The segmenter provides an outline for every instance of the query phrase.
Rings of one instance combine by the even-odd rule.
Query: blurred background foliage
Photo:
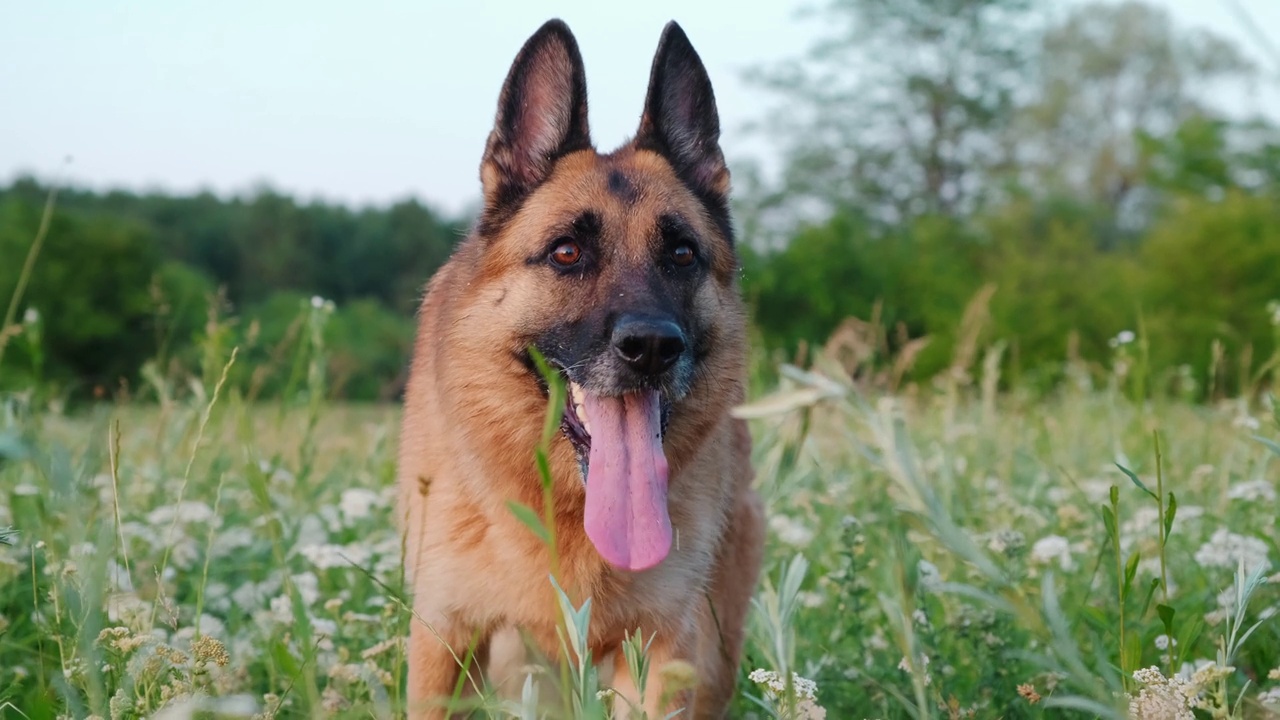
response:
[[[763,350],[797,359],[852,317],[871,324],[876,363],[893,363],[903,382],[928,380],[953,365],[966,307],[985,288],[992,288],[981,341],[1003,344],[1004,381],[1053,390],[1075,366],[1106,372],[1116,360],[1118,335],[1133,331],[1151,390],[1189,388],[1195,396],[1258,391],[1280,349],[1280,263],[1280,129],[1272,118],[1224,110],[1261,83],[1280,83],[1280,63],[1261,68],[1225,38],[1176,25],[1164,11],[1139,2],[1081,4],[1055,14],[1033,0],[835,0],[819,11],[831,33],[804,58],[750,71],[766,109],[752,132],[782,150],[779,168],[733,158],[743,268],[742,281]],[[400,392],[413,335],[413,313],[423,285],[467,230],[469,219],[447,217],[416,201],[359,209],[295,200],[265,188],[239,197],[60,190],[44,245],[5,339],[0,386],[41,386],[63,398],[147,394],[149,372],[180,380],[211,346],[239,345],[247,361],[230,380],[255,397],[275,396],[296,384],[311,310],[332,307],[322,331],[332,395],[355,400],[389,400]],[[11,298],[50,190],[29,178],[0,189],[0,302]]]

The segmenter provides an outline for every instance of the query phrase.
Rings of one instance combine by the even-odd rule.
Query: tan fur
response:
[[[626,671],[619,648],[626,632],[655,634],[647,702],[652,719],[674,707],[659,708],[658,668],[674,658],[694,663],[701,681],[696,693],[675,696],[674,703],[693,703],[681,717],[721,718],[731,697],[743,641],[743,625],[761,558],[764,528],[759,499],[751,488],[750,439],[742,422],[730,418],[727,411],[744,398],[745,314],[736,283],[736,260],[701,204],[660,155],[626,147],[610,156],[583,149],[558,159],[550,177],[533,191],[495,237],[469,236],[430,282],[424,299],[405,403],[398,472],[406,537],[406,564],[417,615],[410,634],[408,687],[411,717],[444,717],[443,709],[429,701],[452,695],[469,642],[503,657],[509,672],[515,627],[524,631],[542,653],[557,657],[557,608],[549,580],[550,558],[544,546],[507,508],[515,500],[542,513],[542,495],[533,460],[548,402],[518,356],[535,332],[585,312],[647,259],[645,245],[660,214],[676,212],[692,220],[698,233],[711,239],[710,272],[696,295],[694,311],[714,329],[714,340],[688,396],[678,402],[664,439],[670,470],[669,507],[676,540],[671,553],[658,567],[635,575],[612,569],[599,556],[583,531],[584,491],[572,445],[557,432],[551,451],[560,580],[576,604],[592,598],[591,643],[594,658],[615,660],[614,679],[622,692]],[[526,262],[565,223],[586,209],[600,215],[610,247],[608,261],[595,282],[548,289],[545,273]],[[622,171],[637,192],[623,199],[607,189],[608,176]],[[487,188],[498,169],[483,167]]]

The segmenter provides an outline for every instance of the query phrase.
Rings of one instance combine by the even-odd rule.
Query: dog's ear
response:
[[[727,228],[728,212],[729,175],[719,143],[720,126],[711,81],[704,66],[685,33],[673,20],[664,28],[654,60],[642,117],[635,141],[637,147],[658,152],[670,162],[678,175],[707,205],[715,219]]]
[[[567,25],[562,20],[554,19],[547,22],[529,38],[516,57],[501,91],[494,127],[489,137],[481,166],[481,177],[485,199],[485,219],[497,219],[511,212],[523,198],[548,177],[556,159],[566,153],[591,147],[588,124],[585,71],[576,41]]]

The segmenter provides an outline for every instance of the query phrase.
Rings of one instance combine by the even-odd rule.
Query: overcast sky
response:
[[[674,17],[681,23],[710,69],[725,129],[724,144],[729,158],[763,150],[745,138],[740,126],[761,114],[763,95],[741,82],[743,68],[801,54],[822,28],[794,18],[800,2],[705,2],[658,0],[643,2],[488,0],[471,2],[280,0],[197,2],[186,0],[12,0],[0,4],[0,182],[26,172],[99,188],[246,191],[262,180],[285,192],[346,202],[379,204],[412,195],[454,213],[478,196],[477,167],[503,78],[519,46],[547,17],[564,17],[576,34],[586,63],[593,135],[599,148],[611,148],[633,133],[638,118],[652,56],[663,24]],[[1186,25],[1203,25],[1236,40],[1250,53],[1264,60],[1225,0],[1156,0]],[[1238,0],[1259,24],[1280,40],[1280,0]],[[1280,107],[1280,69],[1271,64],[1272,78],[1251,101],[1268,108]]]

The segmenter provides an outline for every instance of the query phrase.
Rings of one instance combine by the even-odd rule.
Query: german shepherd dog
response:
[[[444,703],[462,681],[460,661],[471,647],[492,672],[501,646],[557,657],[559,608],[549,579],[552,557],[547,547],[510,509],[513,500],[546,515],[534,454],[547,415],[549,392],[529,350],[534,347],[569,383],[563,422],[549,451],[559,580],[575,604],[592,599],[589,645],[602,677],[621,696],[614,709],[623,718],[632,702],[654,720],[683,707],[682,717],[722,718],[733,694],[750,598],[757,580],[765,531],[760,500],[751,488],[750,441],[745,425],[728,414],[744,397],[746,331],[728,203],[729,175],[718,141],[719,121],[709,76],[685,33],[672,21],[661,35],[638,130],[631,141],[609,154],[597,153],[589,136],[585,69],[575,39],[565,23],[552,19],[525,42],[507,76],[480,167],[484,205],[474,229],[427,286],[406,394],[398,471],[406,538],[406,570],[414,595],[415,616],[409,640],[408,691],[412,717],[444,717]],[[650,667],[684,659],[696,670],[696,688],[664,687],[656,672],[640,701],[619,647],[637,629],[651,642]]]

